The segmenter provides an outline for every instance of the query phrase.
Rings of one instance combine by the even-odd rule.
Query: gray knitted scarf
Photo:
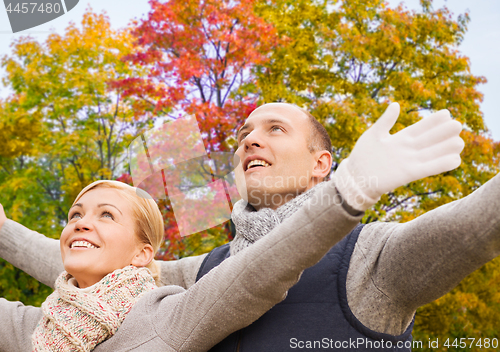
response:
[[[322,182],[317,185],[292,199],[275,210],[268,208],[263,208],[258,211],[246,201],[242,200],[235,203],[231,217],[236,229],[236,234],[233,240],[230,244],[230,254],[233,255],[255,242],[267,234],[283,221],[294,213],[321,187],[326,183]]]

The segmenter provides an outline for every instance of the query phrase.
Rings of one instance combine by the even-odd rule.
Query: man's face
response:
[[[238,148],[235,155],[241,160],[235,171],[238,190],[241,196],[257,209],[267,207],[275,209],[313,186],[312,172],[316,163],[315,154],[310,152],[308,146],[308,137],[310,133],[310,123],[307,116],[299,109],[288,104],[272,103],[260,107],[250,114],[245,124],[238,132]]]

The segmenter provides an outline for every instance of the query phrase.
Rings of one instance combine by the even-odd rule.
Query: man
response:
[[[431,211],[408,223],[375,223],[358,227],[332,248],[320,262],[304,272],[300,280],[289,292],[287,298],[250,326],[235,333],[215,347],[212,351],[283,351],[296,350],[409,351],[411,347],[411,332],[414,313],[417,308],[447,293],[465,276],[500,254],[500,217],[497,211],[500,201],[500,176],[497,176],[466,198]],[[267,104],[255,110],[238,132],[238,149],[236,154],[241,161],[236,169],[238,190],[244,199],[235,205],[232,216],[237,231],[234,241],[206,255],[161,263],[162,282],[188,287],[229,256],[249,246],[288,219],[320,189],[333,183],[344,200],[343,207],[347,215],[360,220],[365,210],[377,201],[382,194],[408,182],[455,168],[459,165],[463,143],[459,138],[460,124],[450,118],[448,111],[441,111],[394,135],[388,133],[399,113],[398,104],[392,104],[381,118],[359,140],[348,159],[342,163],[331,181],[321,182],[329,175],[331,161],[329,140],[325,130],[302,110],[289,104]],[[62,270],[57,243],[4,218],[0,234],[0,256],[50,286]]]

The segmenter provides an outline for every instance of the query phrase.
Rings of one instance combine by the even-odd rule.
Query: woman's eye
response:
[[[102,217],[108,217],[113,220],[114,220],[114,219],[113,215],[109,212],[106,211],[102,213]]]
[[[76,212],[74,213],[70,216],[70,220],[74,219],[75,218],[80,218],[82,217],[80,213]]]

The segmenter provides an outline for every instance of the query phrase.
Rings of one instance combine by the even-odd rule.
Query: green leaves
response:
[[[33,279],[21,271],[16,269],[10,264],[1,259],[0,260],[0,288],[1,296],[6,299],[12,301],[21,301],[28,305],[39,306],[52,291],[50,288]],[[17,283],[14,286],[13,283]]]

